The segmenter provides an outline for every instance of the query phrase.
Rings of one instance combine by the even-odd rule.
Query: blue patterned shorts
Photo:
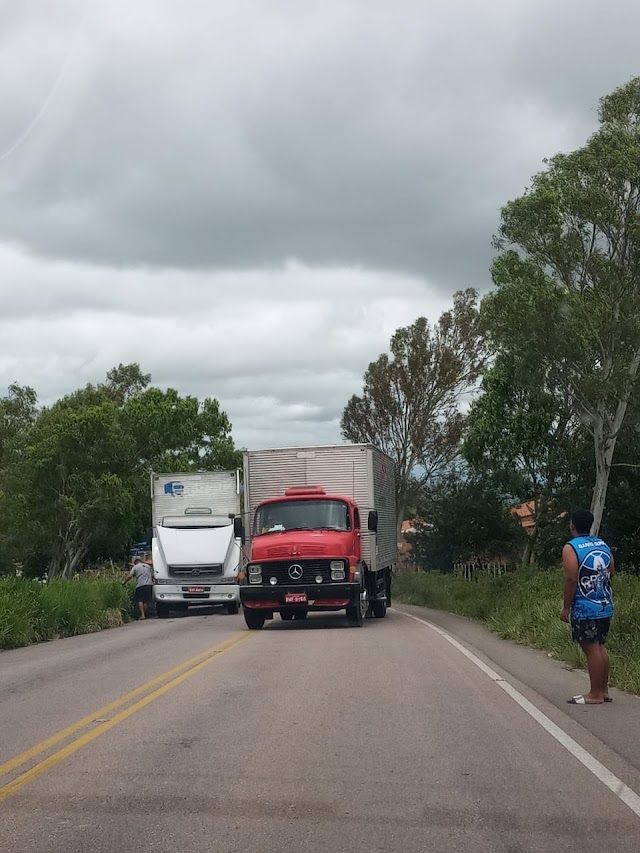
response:
[[[579,644],[592,644],[596,643],[602,645],[606,643],[607,636],[609,632],[611,620],[610,618],[602,618],[598,619],[572,619],[571,623],[572,637],[573,641]]]

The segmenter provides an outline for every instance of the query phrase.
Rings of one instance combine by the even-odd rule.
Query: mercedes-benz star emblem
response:
[[[303,575],[303,569],[301,565],[297,564],[294,564],[289,567],[288,573],[291,579],[296,580],[300,580]]]
[[[192,573],[192,575],[196,576],[200,574],[200,570],[198,569],[193,569],[191,573]]]

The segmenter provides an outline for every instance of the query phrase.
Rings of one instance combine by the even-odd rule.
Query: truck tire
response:
[[[363,615],[360,607],[356,605],[357,606],[351,606],[347,608],[346,613],[348,623],[353,627],[361,627],[364,623],[364,615]]]
[[[385,618],[387,610],[387,601],[374,601],[372,605],[373,616],[376,618],[381,619]]]
[[[306,620],[308,615],[308,611],[306,610],[299,610],[295,612],[295,620],[298,621],[302,621]]]
[[[170,608],[165,604],[160,603],[156,603],[156,615],[158,619],[164,619],[169,618],[170,614]]]
[[[245,608],[244,613],[245,622],[249,630],[258,630],[262,629],[266,620],[266,616],[264,612],[250,610]]]
[[[237,615],[239,612],[239,605],[237,602],[233,602],[225,605],[226,611],[228,615]]]
[[[280,613],[281,619],[288,622],[293,620],[294,615],[293,611],[289,610],[281,610]]]
[[[369,601],[365,585],[361,593],[358,601],[353,605],[346,608],[347,622],[353,627],[362,627],[367,613],[369,609]]]

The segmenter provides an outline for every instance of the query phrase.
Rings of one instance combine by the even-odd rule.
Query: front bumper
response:
[[[226,604],[240,601],[240,592],[238,584],[205,584],[173,585],[155,584],[154,589],[154,600],[161,603],[170,604],[193,605],[220,604]],[[195,587],[203,591],[191,592],[188,590]]]
[[[243,607],[250,609],[260,609],[278,612],[282,609],[301,607],[311,610],[340,610],[358,603],[361,590],[360,584],[354,583],[324,583],[326,584],[284,585],[276,587],[269,585],[257,585],[241,584],[240,589],[240,597]],[[295,595],[306,594],[308,602],[304,603],[287,602],[285,597],[290,594]]]

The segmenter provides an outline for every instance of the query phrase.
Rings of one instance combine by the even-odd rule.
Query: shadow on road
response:
[[[355,630],[348,623],[344,613],[310,613],[305,621],[282,621],[276,613],[273,620],[265,624],[265,630],[276,631],[302,631],[336,629],[340,629]],[[367,618],[363,627],[367,627],[374,624],[383,621],[375,618]],[[386,619],[391,618],[391,614],[387,613]]]

